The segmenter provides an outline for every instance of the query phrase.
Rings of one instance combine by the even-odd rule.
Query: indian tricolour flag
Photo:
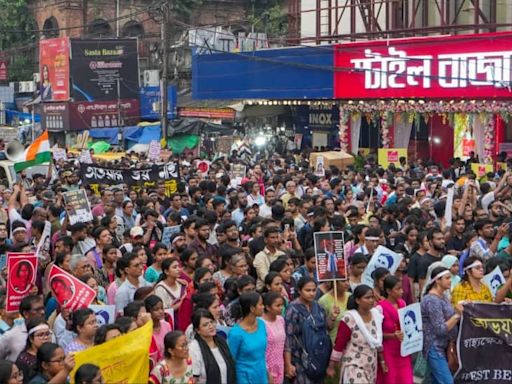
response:
[[[44,131],[25,151],[19,160],[14,164],[14,168],[16,172],[18,172],[30,167],[41,164],[51,162],[51,153],[49,143],[48,132]]]

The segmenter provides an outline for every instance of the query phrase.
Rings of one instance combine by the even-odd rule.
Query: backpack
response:
[[[298,310],[304,317],[301,327],[301,340],[297,339],[298,343],[302,348],[302,361],[307,377],[315,381],[323,379],[326,375],[326,372],[332,350],[332,343],[327,330],[326,320],[322,313],[321,308],[317,302],[313,302],[311,312],[309,312],[301,306],[297,306]]]

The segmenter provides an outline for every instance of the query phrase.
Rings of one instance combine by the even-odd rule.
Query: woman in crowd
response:
[[[236,324],[232,329],[228,337],[228,346],[235,361],[237,384],[246,384],[259,383],[264,384],[268,383],[268,372],[265,365],[265,354],[267,346],[267,335],[264,322],[260,318],[263,314],[264,307],[262,298],[259,293],[255,292],[241,294],[239,300],[242,316],[241,321]]]
[[[115,281],[115,269],[117,260],[119,259],[121,255],[118,249],[114,245],[110,244],[104,247],[102,251],[103,255],[103,266],[98,270],[99,281],[100,285],[106,289],[107,289],[109,285]]]
[[[94,341],[95,345],[99,345],[104,343],[117,337],[122,335],[122,332],[120,326],[114,323],[112,324],[106,324],[99,327],[96,333]]]
[[[106,245],[113,245],[117,247],[120,245],[113,244],[112,240],[113,238],[111,233],[109,229],[105,227],[101,226],[94,229],[93,234],[95,242],[95,247],[88,251],[86,255],[88,261],[91,266],[96,270],[101,269],[103,265],[102,256],[101,258],[103,249]]]
[[[362,275],[368,263],[367,257],[362,253],[354,253],[350,259],[349,274],[349,283],[350,287],[349,288],[350,292],[353,292],[356,287],[362,283]]]
[[[168,250],[166,245],[162,243],[156,243],[152,250],[153,256],[153,263],[149,266],[145,272],[144,276],[145,280],[151,283],[155,283],[159,278],[162,272],[162,262],[167,258],[168,254]]]
[[[225,339],[227,339],[229,329],[226,325],[222,318],[222,313],[221,304],[219,299],[217,295],[209,292],[202,293],[196,293],[193,297],[194,308],[194,312],[200,309],[205,309],[211,314],[215,321],[216,331],[217,329],[217,334]],[[194,336],[193,323],[187,329],[185,333],[187,337],[187,340],[191,341]]]
[[[306,375],[307,367],[303,358],[303,353],[314,354],[318,352],[306,349],[308,348],[305,342],[303,333],[305,329],[305,324],[310,329],[309,325],[314,323],[314,331],[307,337],[311,337],[316,345],[324,344],[323,349],[330,350],[332,344],[329,337],[328,332],[334,325],[334,323],[339,313],[339,308],[333,306],[333,312],[328,315],[315,299],[317,287],[316,283],[312,277],[301,279],[298,284],[299,297],[290,304],[287,309],[285,318],[286,326],[285,361],[285,373],[288,378],[299,384],[306,383],[304,384],[312,383],[323,380],[328,362],[328,355],[324,361],[320,361],[318,368],[320,376]]]
[[[390,274],[388,269],[382,267],[378,267],[372,272],[372,276],[371,276],[374,282],[374,288],[375,298],[376,302],[377,302],[384,299],[384,279]]]
[[[457,257],[452,255],[446,255],[442,258],[441,262],[445,268],[449,269],[451,274],[451,285],[450,292],[460,283],[461,279],[459,275],[459,265]]]
[[[217,336],[216,331],[216,321],[210,312],[203,308],[195,309],[192,320],[195,336],[190,345],[190,354],[192,359],[194,376],[198,379],[198,384],[228,384],[237,382],[236,377],[235,364],[227,343],[224,338]]]
[[[293,264],[288,256],[280,256],[277,260],[273,261],[270,265],[269,272],[277,272],[281,277],[284,290],[283,293],[285,298],[290,302],[296,298],[297,293],[296,282],[292,275],[293,269]]]
[[[23,384],[23,372],[19,370],[19,368],[13,363],[9,361],[5,360],[0,360],[0,383],[13,384]]]
[[[231,261],[232,257],[238,254],[237,250],[229,248],[224,248],[219,250],[219,252],[221,263],[219,270],[213,274],[213,279],[220,284],[221,287],[223,287],[226,280],[231,277],[233,273]]]
[[[451,302],[454,307],[459,303],[464,301],[479,302],[492,302],[493,298],[490,289],[484,284],[482,280],[484,276],[484,267],[481,260],[473,256],[471,256],[464,261],[463,266],[464,274],[460,283],[453,288]]]
[[[331,355],[327,374],[333,378],[335,371],[335,365],[339,363],[343,355],[341,370],[341,383],[376,383],[377,370],[379,362],[383,372],[387,373],[387,367],[384,358],[379,352],[382,347],[382,314],[374,307],[375,301],[375,294],[372,288],[364,284],[357,286],[349,300],[348,310],[339,325],[336,341]]]
[[[387,368],[386,373],[379,369],[380,381],[383,384],[413,384],[413,374],[410,356],[402,357],[400,354],[401,343],[405,337],[400,327],[398,309],[405,307],[407,303],[402,299],[403,293],[402,282],[396,276],[390,275],[384,279],[383,290],[385,299],[381,300],[378,304],[382,311],[383,317],[382,329],[383,337],[383,355]]]
[[[108,230],[110,234],[112,239],[111,242],[114,246],[119,247],[121,246],[122,242],[122,233],[118,233],[119,225],[117,216],[113,215],[107,215],[102,218],[100,223],[103,226]]]
[[[155,283],[154,293],[161,298],[164,304],[164,309],[168,314],[173,314],[174,324],[176,324],[178,313],[186,293],[186,285],[182,284],[179,278],[181,271],[179,260],[177,258],[171,257],[172,258],[167,258],[162,261],[162,272],[156,284]]]
[[[192,297],[196,292],[201,284],[208,282],[213,283],[212,272],[207,268],[199,268],[195,270],[193,278],[193,283],[187,286],[187,291],[182,301],[177,319],[176,328],[185,331],[191,323],[191,318],[193,306]]]
[[[100,368],[98,366],[91,364],[84,364],[78,368],[75,374],[75,384],[105,384],[102,377]]]
[[[449,270],[443,267],[437,267],[432,271],[431,280],[426,287],[427,294],[421,299],[421,309],[423,324],[423,333],[424,337],[423,354],[426,358],[430,369],[431,381],[434,384],[453,384],[453,378],[448,365],[446,351],[449,342],[454,340],[457,336],[457,326],[463,309],[461,304],[456,304],[454,309],[444,294],[451,286],[451,275]]]
[[[164,355],[164,339],[167,334],[172,331],[170,324],[164,320],[165,311],[164,313],[163,303],[162,299],[158,296],[154,295],[149,295],[144,301],[144,305],[147,312],[151,314],[153,325],[153,338],[154,342],[157,347],[156,355],[151,356],[151,360],[155,362],[159,361]]]
[[[282,383],[284,379],[284,348],[286,337],[285,322],[282,316],[284,305],[284,300],[279,293],[270,291],[263,295],[264,313],[262,317],[265,323],[267,335],[266,365],[273,383]]]
[[[97,305],[105,305],[104,299],[106,301],[106,297],[104,289],[100,287],[95,277],[91,274],[88,273],[80,277],[80,280],[94,290],[96,294],[95,295],[93,302],[90,304]]]
[[[25,348],[18,357],[16,364],[23,374],[24,382],[28,382],[35,374],[37,367],[37,350],[45,343],[51,341],[52,333],[48,324],[41,318],[31,318],[27,323],[27,339]]]
[[[37,350],[37,361],[38,363],[36,375],[30,380],[30,384],[44,384],[48,383],[57,384],[62,384],[66,383],[68,377],[75,365],[74,355],[72,353],[65,356],[64,351],[59,345],[50,342],[46,342]]]
[[[228,326],[234,326],[237,321],[242,317],[239,301],[239,297],[244,293],[252,292],[256,290],[256,284],[255,280],[252,276],[246,275],[248,276],[243,276],[235,280],[227,279],[225,286],[229,286],[230,288],[226,290],[226,297],[224,319]]]
[[[189,349],[187,340],[183,332],[179,331],[174,331],[167,334],[164,339],[164,359],[159,362],[152,370],[149,379],[149,383],[156,384],[167,384],[171,383],[182,384],[190,384],[194,383],[194,373],[192,360],[189,355]]]
[[[86,349],[94,345],[94,339],[98,326],[95,314],[90,308],[83,308],[74,311],[71,315],[72,323],[72,331],[77,334],[76,338],[71,343],[66,346],[65,350],[66,354],[73,352],[78,352]]]
[[[318,301],[318,302],[324,309],[326,313],[333,313],[335,307],[339,308],[339,313],[337,316],[333,326],[329,332],[332,342],[335,341],[338,329],[339,323],[342,317],[346,311],[347,305],[348,300],[350,296],[350,292],[348,290],[349,285],[347,280],[337,280],[333,283],[337,285],[322,296]]]

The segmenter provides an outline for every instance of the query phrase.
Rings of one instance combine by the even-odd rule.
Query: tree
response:
[[[252,0],[252,8],[249,14],[248,20],[255,32],[265,32],[270,39],[286,38],[288,31],[288,16],[283,7],[284,7],[285,0]]]
[[[9,81],[16,81],[31,79],[34,68],[36,25],[32,13],[29,9],[27,0],[0,0],[0,39],[0,54],[7,58],[9,63]]]

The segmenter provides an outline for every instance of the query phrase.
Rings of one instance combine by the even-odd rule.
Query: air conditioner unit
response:
[[[144,87],[153,86],[158,86],[160,85],[160,81],[159,70],[145,70],[144,73],[144,77],[143,81]]]

